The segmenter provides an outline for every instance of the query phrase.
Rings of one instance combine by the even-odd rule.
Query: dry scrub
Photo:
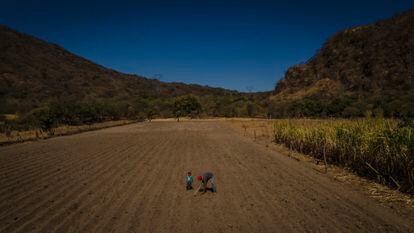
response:
[[[45,132],[39,129],[38,130],[20,131],[13,131],[9,133],[0,133],[0,145],[6,145],[21,142],[42,139],[50,138],[52,136],[48,132]],[[128,124],[135,121],[129,120],[119,120],[117,121],[110,121],[88,125],[71,126],[67,125],[63,125],[58,127],[54,129],[54,134],[53,136],[57,136],[68,135],[87,131],[105,128],[110,127],[123,125]]]

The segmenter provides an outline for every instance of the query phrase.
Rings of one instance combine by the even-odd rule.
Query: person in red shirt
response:
[[[217,192],[217,187],[215,181],[215,177],[213,173],[208,171],[209,172],[205,172],[197,177],[197,180],[201,181],[200,187],[196,189],[194,195],[196,195],[201,191],[203,195],[209,188],[207,186],[208,182],[210,182],[212,192]]]

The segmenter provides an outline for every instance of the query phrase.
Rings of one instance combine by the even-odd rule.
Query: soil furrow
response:
[[[38,220],[41,218],[50,218],[50,212],[54,212],[62,209],[62,207],[68,204],[68,200],[72,200],[72,199],[80,194],[80,191],[84,190],[84,184],[93,179],[102,175],[111,175],[110,171],[114,170],[112,162],[116,162],[117,160],[116,156],[112,156],[111,161],[107,163],[103,163],[103,168],[100,172],[89,178],[83,181],[73,185],[73,187],[66,186],[65,192],[55,192],[55,194],[46,199],[41,202],[37,202],[38,205],[30,210],[24,209],[20,212],[29,212],[29,213],[20,217],[16,224],[19,225],[19,229],[23,228],[23,232],[28,232],[24,230],[31,230],[31,227],[25,227]],[[106,182],[103,180],[93,187],[99,187],[99,184]],[[118,161],[117,165],[121,168],[122,161]],[[8,228],[0,230],[0,232],[4,231],[9,232]],[[53,200],[52,204],[47,205],[51,199]],[[66,197],[63,199],[57,199],[60,197]],[[43,221],[38,221],[37,225],[38,224]]]
[[[414,232],[414,210],[398,204],[385,206],[350,184],[344,184],[314,170],[310,167],[235,133],[222,122],[208,121],[188,121],[180,122],[159,121],[117,127],[69,136],[5,147],[0,148],[0,232],[223,232]],[[197,175],[209,170],[215,173],[218,193],[209,192],[194,197],[194,191],[185,191],[185,175],[190,169],[193,173],[194,188],[198,187]]]
[[[79,186],[79,183],[72,179],[73,174],[79,173],[79,168],[86,167],[90,166],[91,163],[82,159],[74,159],[73,163],[65,164],[65,169],[53,169],[51,173],[46,177],[41,179],[36,178],[41,181],[35,182],[29,186],[30,191],[26,192],[18,192],[24,195],[22,197],[15,193],[13,193],[14,196],[13,203],[19,203],[23,209],[27,209],[26,201],[32,204],[39,204],[39,201],[43,200],[45,196],[47,196],[53,199],[54,195],[59,193],[59,188],[63,188],[62,193],[64,193],[68,190],[70,190],[75,186]],[[117,151],[109,151],[105,153],[101,152],[97,152],[94,157],[98,158],[98,164],[94,166],[94,169],[98,169],[105,164],[100,162],[109,159],[114,159],[113,153]],[[43,183],[47,186],[46,190],[43,185],[39,187],[36,183]],[[60,184],[66,180],[69,183]],[[123,146],[116,148],[122,150]],[[4,212],[10,214],[9,210]],[[76,163],[81,161],[81,164]],[[76,166],[76,169],[72,168]],[[127,146],[129,144],[124,144]],[[13,205],[10,206],[13,208]],[[7,203],[6,201],[3,203]]]

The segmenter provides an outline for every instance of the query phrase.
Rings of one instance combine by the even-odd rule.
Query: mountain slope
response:
[[[0,113],[25,113],[42,105],[47,102],[54,101],[60,102],[68,100],[85,101],[100,99],[135,100],[140,99],[165,100],[175,96],[191,94],[204,98],[220,98],[224,96],[230,96],[236,100],[249,98],[249,95],[219,88],[214,88],[192,84],[174,83],[166,83],[156,80],[134,75],[125,74],[103,67],[67,51],[61,47],[13,30],[5,26],[0,26]]]
[[[414,9],[387,20],[380,21],[371,25],[352,28],[338,33],[328,40],[314,57],[304,64],[297,65],[288,69],[283,79],[279,81],[275,89],[275,93],[272,99],[275,104],[274,108],[281,110],[275,114],[308,115],[360,116],[366,113],[384,114],[388,116],[414,115]]]

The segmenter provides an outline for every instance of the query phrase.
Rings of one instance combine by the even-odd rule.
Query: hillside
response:
[[[306,63],[297,65],[288,69],[283,79],[278,82],[272,100],[272,111],[274,115],[285,116],[360,116],[365,115],[406,116],[414,116],[414,9],[387,20],[380,21],[371,25],[357,27],[342,31],[336,34],[325,43],[317,54]]]
[[[99,100],[106,101],[112,101],[115,106],[121,101],[128,107],[132,106],[138,111],[144,111],[150,104],[162,115],[169,114],[167,104],[171,105],[170,101],[172,97],[190,94],[197,96],[203,102],[213,102],[204,109],[207,114],[226,115],[232,111],[217,109],[224,96],[231,103],[243,104],[251,100],[253,96],[223,89],[197,85],[189,85],[181,83],[167,83],[135,75],[124,74],[104,67],[69,52],[59,46],[16,31],[4,26],[0,26],[0,114],[24,114],[51,102],[66,103],[83,101],[88,102]]]

